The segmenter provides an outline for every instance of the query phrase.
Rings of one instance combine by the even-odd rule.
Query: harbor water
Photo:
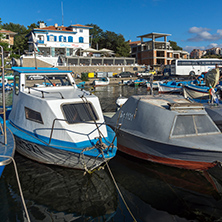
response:
[[[133,217],[139,222],[172,222],[198,221],[203,222],[222,221],[222,169],[219,165],[212,169],[205,171],[200,171],[184,170],[144,161],[139,160],[118,152],[116,157],[109,161],[109,166],[121,193],[124,198],[127,205],[123,201],[107,167],[103,169],[95,171],[91,174],[86,174],[82,171],[54,166],[44,165],[28,159],[16,153],[15,158],[24,197],[31,221],[58,222],[85,221],[102,221],[125,222],[134,221]],[[0,213],[2,222],[27,221],[24,212],[13,165],[6,166],[0,181]],[[103,112],[115,111],[116,107],[115,102],[119,95],[127,97],[137,94],[150,94],[145,88],[141,87],[119,86],[109,85],[102,87],[96,87],[93,93],[99,97]],[[7,93],[7,106],[11,101],[11,92]]]

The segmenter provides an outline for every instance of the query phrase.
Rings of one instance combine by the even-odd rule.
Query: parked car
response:
[[[44,79],[44,76],[38,75],[31,75],[26,78],[29,80],[35,80]]]
[[[121,78],[133,77],[135,75],[133,73],[129,72],[124,72],[114,75],[114,77]]]
[[[138,77],[147,77],[151,75],[151,74],[156,75],[156,71],[154,70],[148,70],[141,72],[137,72],[136,75]]]

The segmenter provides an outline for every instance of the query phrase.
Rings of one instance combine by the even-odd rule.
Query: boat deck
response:
[[[203,105],[197,103],[193,103],[181,96],[177,95],[174,96],[170,95],[163,95],[165,96],[160,95],[154,96],[150,95],[147,95],[143,96],[135,96],[140,100],[158,107],[168,109],[174,110],[179,108],[182,109],[189,108],[189,109],[193,108],[198,109],[196,108],[202,109]]]

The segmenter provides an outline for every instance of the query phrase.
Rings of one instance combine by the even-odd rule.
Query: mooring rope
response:
[[[31,222],[28,212],[25,202],[21,186],[21,183],[20,182],[18,173],[16,163],[14,159],[15,158],[13,158],[10,156],[8,156],[0,155],[0,157],[3,157],[11,159],[13,163],[15,171],[17,181],[19,189],[20,194],[21,196],[22,202],[27,218],[28,222]]]
[[[105,160],[105,163],[107,167],[113,181],[115,186],[116,186],[116,188],[120,196],[128,211],[132,217],[134,221],[134,222],[138,222],[137,221],[130,209],[123,196],[122,192],[121,192],[115,179],[109,166],[107,161]],[[102,151],[102,153],[104,157],[104,153]],[[103,158],[105,159],[105,157]]]

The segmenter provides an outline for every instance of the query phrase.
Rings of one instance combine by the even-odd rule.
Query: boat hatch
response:
[[[98,120],[98,116],[92,104],[90,103],[75,103],[71,104],[63,104],[62,107],[63,112],[66,119],[69,124],[80,123],[85,122]]]
[[[176,116],[172,130],[172,132],[171,136],[174,137],[181,137],[194,135],[194,136],[198,135],[207,134],[217,133],[220,132],[219,130],[213,122],[209,117],[208,115],[179,115],[177,116]]]
[[[168,103],[170,111],[171,110],[183,110],[187,109],[185,110],[190,109],[188,110],[193,109],[199,109],[203,110],[204,108],[203,104],[197,103]]]

